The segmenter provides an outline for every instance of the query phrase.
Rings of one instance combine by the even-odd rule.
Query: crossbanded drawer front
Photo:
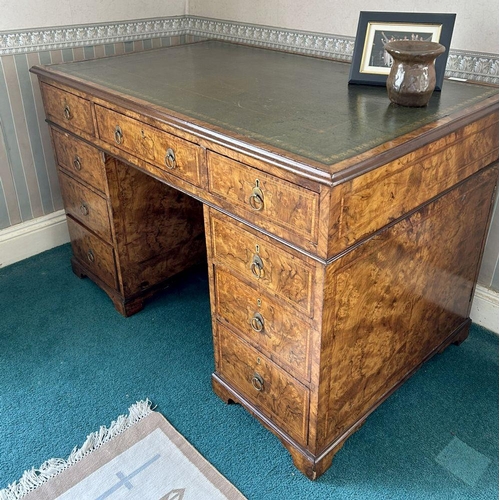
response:
[[[104,193],[106,189],[106,178],[104,161],[101,153],[95,148],[65,132],[52,128],[51,131],[58,165],[66,170],[76,177]]]
[[[308,371],[309,349],[309,332],[310,328],[306,322],[300,320],[292,309],[285,308],[247,284],[241,281],[224,269],[217,267],[215,273],[216,312],[220,321],[233,327],[248,341],[291,374],[305,381],[310,381],[310,376]]]
[[[113,289],[117,288],[116,268],[115,263],[113,247],[94,235],[70,216],[68,216],[67,221],[74,255],[86,268],[107,285]]]
[[[218,324],[219,367],[220,375],[238,390],[264,414],[286,430],[289,435],[299,443],[303,445],[307,445],[307,433],[309,394],[308,390],[292,377],[287,374],[271,361],[232,333],[222,325]]]
[[[87,133],[93,135],[94,129],[90,101],[61,89],[42,83],[41,88],[44,100],[46,114],[48,119],[53,122],[58,124],[64,128],[77,131],[82,131]]]
[[[208,151],[207,155],[208,161],[209,191],[223,198],[233,206],[240,206],[246,213],[245,217],[257,225],[276,234],[284,236],[280,228],[299,235],[312,243],[318,243],[319,194],[291,183],[266,174],[261,171],[215,153]]]
[[[100,196],[62,172],[59,175],[62,194],[64,200],[66,212],[74,217],[99,236],[109,242],[111,242],[111,231],[108,210],[107,201]]]
[[[170,173],[195,185],[201,185],[201,174],[200,170],[203,158],[203,149],[197,145],[179,138],[134,119],[100,106],[96,106],[96,113],[99,137],[106,142],[120,149],[157,166]]]
[[[313,317],[313,289],[314,267],[310,265],[304,256],[298,257],[233,224],[230,219],[212,210],[210,218],[211,226],[212,251],[215,259],[219,261],[259,287],[263,287],[309,316]]]

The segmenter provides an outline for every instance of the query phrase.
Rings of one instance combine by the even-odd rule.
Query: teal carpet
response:
[[[368,418],[366,424],[347,441],[330,468],[317,482],[311,482],[295,470],[289,455],[277,440],[238,405],[226,405],[211,392],[210,378],[213,366],[207,277],[203,271],[192,272],[182,284],[174,285],[147,303],[146,309],[127,320],[116,313],[108,297],[88,280],[78,280],[70,270],[70,246],[65,245],[0,270],[0,489],[20,477],[23,471],[52,457],[67,457],[74,446],[82,444],[88,434],[109,423],[139,399],[151,398],[157,408],[195,447],[250,500],[257,499],[491,499],[498,498],[498,337],[474,325],[468,339],[459,347],[453,346],[436,356]]]

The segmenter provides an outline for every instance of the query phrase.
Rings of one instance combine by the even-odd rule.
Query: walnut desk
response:
[[[214,391],[224,400],[240,403],[277,436],[292,455],[295,465],[312,480],[329,468],[333,455],[376,407],[433,354],[467,337],[471,305],[497,180],[498,140],[498,91],[494,88],[448,81],[426,108],[414,109],[391,106],[384,88],[347,86],[349,64],[233,44],[211,41],[115,57],[32,69],[39,77],[47,119],[50,125],[73,248],[75,273],[89,277],[105,290],[121,313],[132,315],[165,280],[207,255],[215,355]]]

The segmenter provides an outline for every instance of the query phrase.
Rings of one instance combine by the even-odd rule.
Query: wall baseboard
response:
[[[70,241],[64,209],[47,215],[0,231],[0,268],[22,260]],[[499,334],[499,293],[479,285],[476,288],[470,315],[473,322]]]
[[[470,316],[473,322],[480,325],[497,334],[499,334],[499,293],[489,289],[477,284],[473,300]]]
[[[50,249],[69,242],[70,240],[66,220],[66,216],[63,209],[48,215],[15,225],[0,231],[0,268],[4,267]]]

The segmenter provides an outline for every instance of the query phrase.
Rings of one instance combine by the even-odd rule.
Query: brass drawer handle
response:
[[[166,152],[165,159],[165,163],[168,169],[175,169],[176,167],[176,158],[174,150],[170,148],[168,148]]]
[[[252,209],[256,211],[261,211],[264,207],[264,195],[260,187],[260,183],[257,178],[255,186],[252,190],[252,193],[249,198],[249,203]]]
[[[75,169],[75,170],[79,171],[82,169],[81,158],[77,155],[76,154],[73,160],[73,165]]]
[[[80,211],[83,216],[88,216],[89,214],[89,210],[88,205],[84,202],[82,200],[80,207]]]
[[[89,249],[87,253],[87,258],[90,263],[94,263],[95,259],[95,256],[92,250],[93,249]]]
[[[253,275],[259,279],[263,277],[264,275],[264,264],[262,260],[259,255],[255,254],[254,254],[250,268]]]
[[[264,381],[262,377],[257,373],[254,373],[254,374],[251,380],[252,385],[256,390],[260,392],[263,391],[264,387]]]
[[[114,135],[115,142],[119,145],[122,144],[123,140],[123,133],[121,128],[118,124],[115,128]]]
[[[72,118],[72,114],[70,108],[68,104],[66,104],[63,110],[64,117],[68,120],[70,120]]]
[[[255,313],[252,318],[251,317],[250,324],[251,326],[254,331],[259,333],[263,331],[264,329],[264,320],[263,316],[259,313]]]

